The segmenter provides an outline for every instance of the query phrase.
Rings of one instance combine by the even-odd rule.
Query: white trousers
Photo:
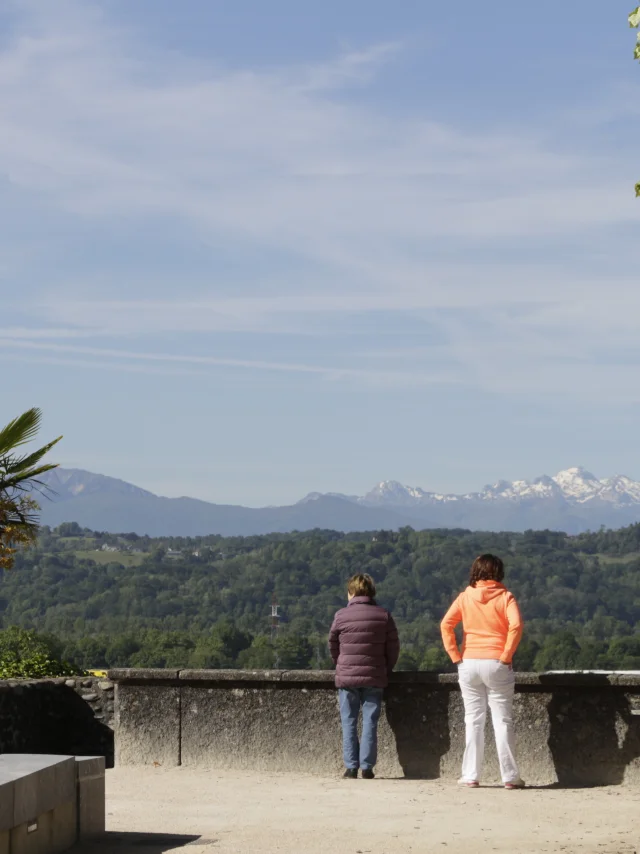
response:
[[[515,677],[511,667],[493,659],[465,659],[459,666],[459,683],[465,709],[466,743],[462,769],[462,781],[475,783],[481,779],[484,757],[484,746],[487,705],[490,709],[503,784],[520,781],[519,771],[515,755],[515,736],[512,710],[514,697]]]

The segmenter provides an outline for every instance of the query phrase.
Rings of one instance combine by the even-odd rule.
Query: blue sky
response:
[[[45,410],[45,437],[64,433],[59,462],[120,477],[160,493],[255,505],[293,502],[311,490],[363,493],[382,478],[444,491],[469,491],[501,478],[532,477],[582,463],[600,476],[621,472],[639,478],[640,362],[637,240],[640,204],[633,199],[640,125],[640,70],[632,61],[634,34],[625,26],[631,0],[542,0],[535,4],[451,4],[426,0],[340,2],[171,0],[63,0],[54,4],[12,0],[0,12],[0,347],[3,421],[34,404]]]

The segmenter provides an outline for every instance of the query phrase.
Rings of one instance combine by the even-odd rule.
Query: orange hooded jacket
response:
[[[463,658],[474,659],[498,659],[510,664],[521,639],[523,630],[523,623],[515,597],[501,583],[494,581],[478,581],[476,587],[469,586],[457,597],[441,623],[441,632],[445,648],[454,663],[459,663]],[[461,651],[458,648],[454,629],[462,620],[464,635]]]

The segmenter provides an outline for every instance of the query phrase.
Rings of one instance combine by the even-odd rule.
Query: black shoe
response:
[[[369,769],[365,769],[367,770],[362,770],[362,778],[365,779],[374,779],[375,777],[373,770]]]
[[[357,779],[358,773],[357,769],[346,769],[343,776],[344,779]]]

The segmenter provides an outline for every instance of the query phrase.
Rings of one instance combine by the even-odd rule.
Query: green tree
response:
[[[441,645],[437,646],[431,646],[427,648],[420,662],[419,669],[423,671],[431,671],[440,672],[453,670],[454,666],[450,658]]]
[[[277,639],[276,644],[277,663],[280,669],[284,669],[301,670],[310,668],[314,650],[308,638],[288,634],[284,634]]]
[[[131,636],[122,636],[114,638],[108,647],[105,654],[106,662],[108,667],[125,667],[130,666],[131,659],[141,650],[142,646],[139,640]]]
[[[210,633],[199,639],[192,657],[193,667],[205,669],[221,669],[232,668],[239,654],[250,646],[252,638],[247,634],[241,631],[229,621],[225,620],[216,625]]]
[[[569,631],[561,631],[550,636],[545,642],[542,648],[535,658],[535,667],[536,671],[559,670],[571,670],[576,669],[581,650],[573,633]]]
[[[41,425],[42,413],[38,408],[32,408],[0,429],[0,569],[8,569],[13,566],[15,553],[18,547],[35,541],[38,525],[38,506],[30,494],[39,484],[38,478],[47,471],[56,468],[56,464],[41,464],[48,451],[63,437],[59,437],[38,450],[23,454],[19,450],[34,439]]]
[[[640,635],[621,637],[613,639],[609,647],[607,654],[603,657],[607,666],[613,669],[628,670],[640,670]]]
[[[540,651],[540,646],[536,641],[525,637],[521,642],[515,656],[513,665],[515,669],[521,672],[526,672],[534,670],[536,657]]]
[[[400,653],[397,664],[395,668],[396,671],[417,671],[419,668],[419,662],[417,656],[411,651],[402,649]]]
[[[61,660],[58,656],[55,642],[48,638],[37,635],[35,631],[12,626],[5,630],[0,632],[0,679],[21,678],[39,678],[57,676],[73,675],[79,672],[76,668]]]
[[[63,523],[56,528],[56,532],[61,538],[79,537],[83,536],[84,532],[83,530],[77,522],[66,522],[68,523]]]
[[[267,636],[262,635],[255,638],[250,646],[239,653],[237,664],[241,669],[253,669],[260,670],[273,669],[275,665],[276,654],[273,645]]]

